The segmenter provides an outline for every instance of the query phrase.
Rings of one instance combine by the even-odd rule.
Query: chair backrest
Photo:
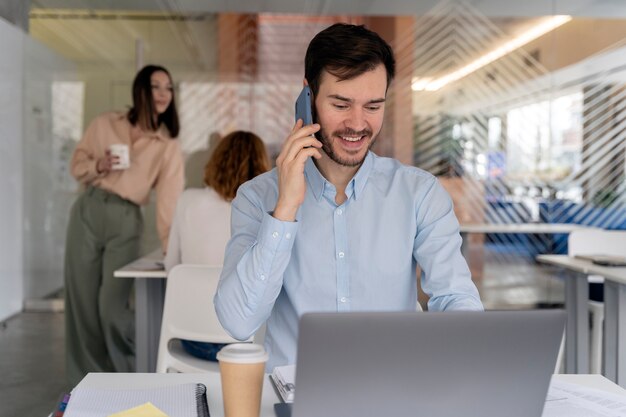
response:
[[[222,267],[201,265],[181,264],[172,268],[168,275],[159,347],[159,352],[167,348],[167,343],[173,338],[216,343],[233,343],[238,341],[227,334],[220,324],[215,312],[213,301]]]
[[[577,230],[570,233],[568,240],[568,255],[572,256],[579,255],[599,255],[626,256],[626,231],[612,231],[597,229],[591,229],[587,230]]]

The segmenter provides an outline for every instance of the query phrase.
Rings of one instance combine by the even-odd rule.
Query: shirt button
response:
[[[279,234],[278,235],[278,231],[277,233],[276,231],[272,233],[272,237],[275,238],[277,238]]]
[[[343,212],[342,209],[337,209],[337,213],[338,215],[342,215]]]
[[[344,258],[345,255],[344,252],[339,252],[338,255],[339,258]]]
[[[266,278],[267,277],[263,274],[262,275],[261,273],[260,278],[263,282]]]
[[[285,236],[286,239],[290,239],[291,237],[291,233],[286,233]]]
[[[347,298],[345,297],[341,297],[340,301],[343,303],[347,302]]]

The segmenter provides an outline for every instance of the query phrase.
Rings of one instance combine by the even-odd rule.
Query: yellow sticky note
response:
[[[151,403],[148,402],[144,404],[118,413],[112,414],[107,417],[168,417],[167,415]]]

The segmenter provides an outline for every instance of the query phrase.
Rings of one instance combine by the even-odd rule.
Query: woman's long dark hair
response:
[[[168,70],[161,66],[153,65],[147,65],[138,72],[134,79],[132,88],[133,106],[128,112],[127,117],[129,121],[132,125],[138,125],[143,129],[151,131],[157,131],[162,122],[166,126],[172,138],[177,138],[180,128],[178,116],[176,108],[174,91],[172,88],[172,99],[167,109],[155,119],[153,116],[154,112],[154,102],[152,92],[151,77],[153,73],[160,71],[166,73],[172,84],[172,78]]]

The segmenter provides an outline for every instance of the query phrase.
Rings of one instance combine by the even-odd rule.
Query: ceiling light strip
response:
[[[425,79],[421,80],[417,79],[412,85],[412,89],[415,91],[427,90],[425,91],[436,91],[450,83],[458,80],[493,62],[516,49],[538,38],[571,20],[571,16],[565,15],[558,15],[547,19],[529,30],[473,61],[461,68],[439,78],[432,80]]]

